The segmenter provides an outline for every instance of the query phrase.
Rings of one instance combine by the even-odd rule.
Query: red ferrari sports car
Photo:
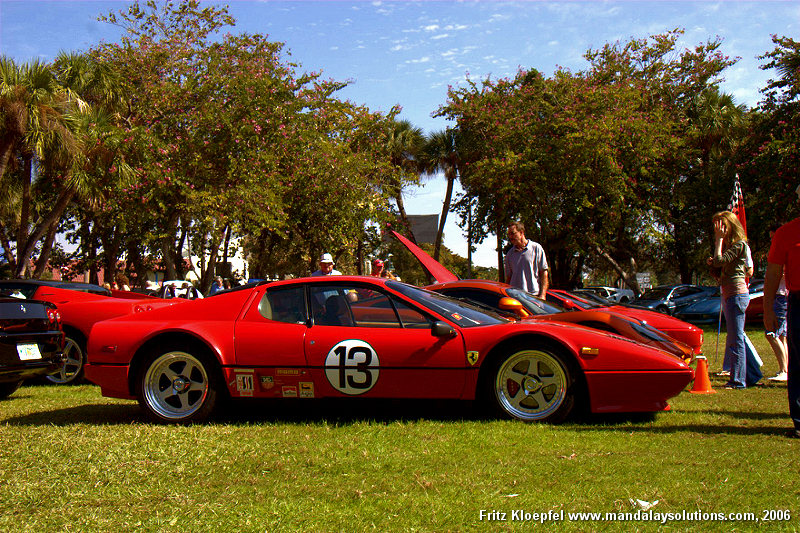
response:
[[[86,343],[91,329],[94,323],[121,315],[144,312],[165,306],[170,306],[187,301],[182,299],[170,300],[163,300],[135,293],[115,290],[110,293],[101,287],[89,284],[74,284],[62,282],[42,282],[38,280],[13,280],[1,282],[0,287],[4,293],[13,294],[16,298],[33,299],[55,303],[61,318],[65,339],[64,351],[65,359],[59,371],[47,376],[48,381],[58,384],[66,384],[78,382],[83,378],[86,358]]]
[[[556,303],[568,309],[579,311],[610,311],[621,314],[648,324],[673,338],[690,346],[696,355],[702,353],[703,337],[703,331],[699,327],[669,315],[636,306],[612,304],[604,305],[593,302],[567,291],[561,290],[549,290],[546,299],[552,303]]]
[[[618,334],[636,341],[664,349],[687,361],[702,353],[703,338],[701,329],[673,317],[645,310],[626,312],[627,308],[623,306],[599,307],[576,297],[574,301],[560,294],[570,294],[563,291],[547,291],[547,302],[527,292],[513,288],[508,284],[486,280],[461,280],[420,248],[398,233],[393,231],[394,236],[409,249],[436,282],[425,288],[456,298],[463,298],[478,304],[486,305],[493,309],[514,311],[518,317],[524,319],[529,317],[573,323]],[[555,303],[551,302],[551,293],[557,294]]]
[[[426,290],[383,278],[352,276],[303,278],[263,284],[145,313],[135,313],[96,323],[89,338],[86,378],[99,385],[104,396],[136,400],[155,421],[190,422],[207,419],[225,397],[296,398],[357,397],[482,400],[500,415],[527,421],[561,421],[579,405],[595,412],[654,412],[668,409],[667,400],[681,392],[694,376],[690,366],[663,351],[602,332],[550,321],[511,322],[501,316]]]

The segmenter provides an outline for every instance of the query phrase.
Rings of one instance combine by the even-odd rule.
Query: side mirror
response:
[[[432,326],[431,332],[433,336],[438,337],[445,337],[452,338],[456,336],[457,334],[454,328],[448,324],[444,322],[440,321],[436,321]]]
[[[523,318],[530,316],[530,314],[524,307],[522,303],[518,300],[514,298],[510,297],[502,297],[499,302],[499,307],[500,309],[514,312],[518,317]]]

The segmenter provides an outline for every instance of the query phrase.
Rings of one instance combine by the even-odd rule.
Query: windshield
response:
[[[657,288],[650,289],[644,292],[640,299],[643,300],[658,300],[667,299],[671,291],[671,287],[655,287]]]
[[[457,300],[429,291],[394,281],[387,281],[386,286],[411,299],[418,304],[447,318],[461,327],[470,327],[505,323],[509,321],[499,315],[474,306],[463,301]]]
[[[589,290],[580,290],[575,293],[580,297],[585,299],[590,302],[598,304],[601,306],[610,306],[617,305],[617,303]]]
[[[575,296],[569,293],[562,291],[560,291],[557,293],[559,297],[569,301],[584,310],[600,306],[597,304],[591,303],[581,298]]]
[[[528,292],[514,288],[510,288],[506,291],[509,296],[519,300],[527,311],[528,311],[535,315],[552,314],[564,312],[567,310],[562,307],[539,298]]]

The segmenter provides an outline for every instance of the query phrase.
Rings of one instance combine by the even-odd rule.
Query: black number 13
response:
[[[368,367],[372,361],[372,351],[364,347],[358,346],[352,348],[348,351],[345,346],[338,346],[333,353],[339,357],[339,387],[343,389],[348,387],[358,389],[369,389],[372,385],[372,374]],[[364,376],[362,381],[356,381],[351,372],[346,372],[355,370]],[[354,361],[359,354],[364,354],[364,361],[356,363],[355,365],[349,365],[346,363]]]

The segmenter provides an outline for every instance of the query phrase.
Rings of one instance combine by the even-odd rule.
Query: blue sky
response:
[[[353,82],[339,96],[384,112],[399,104],[403,109],[401,116],[429,133],[449,126],[444,119],[430,117],[446,101],[447,87],[463,85],[467,76],[475,80],[513,76],[519,68],[535,68],[549,76],[560,66],[576,71],[588,66],[582,56],[588,49],[681,28],[686,30],[680,45],[688,48],[719,36],[724,54],[742,59],[727,71],[723,90],[733,95],[737,103],[755,106],[760,98],[759,91],[773,73],[760,70],[757,57],[773,49],[771,34],[800,39],[800,3],[796,1],[535,1],[513,2],[485,1],[258,1],[240,0],[227,3],[238,24],[233,32],[261,33],[285,44],[285,49],[303,70],[322,70],[326,77]],[[119,29],[96,21],[97,15],[127,7],[127,1],[38,1],[0,0],[0,53],[19,61],[52,59],[60,50],[83,51],[103,40],[116,41]],[[434,177],[407,194],[406,204],[411,214],[439,214],[444,194],[444,179]],[[450,214],[445,244],[459,255],[466,256],[466,242]],[[496,264],[493,239],[480,245],[474,260],[484,266]]]

